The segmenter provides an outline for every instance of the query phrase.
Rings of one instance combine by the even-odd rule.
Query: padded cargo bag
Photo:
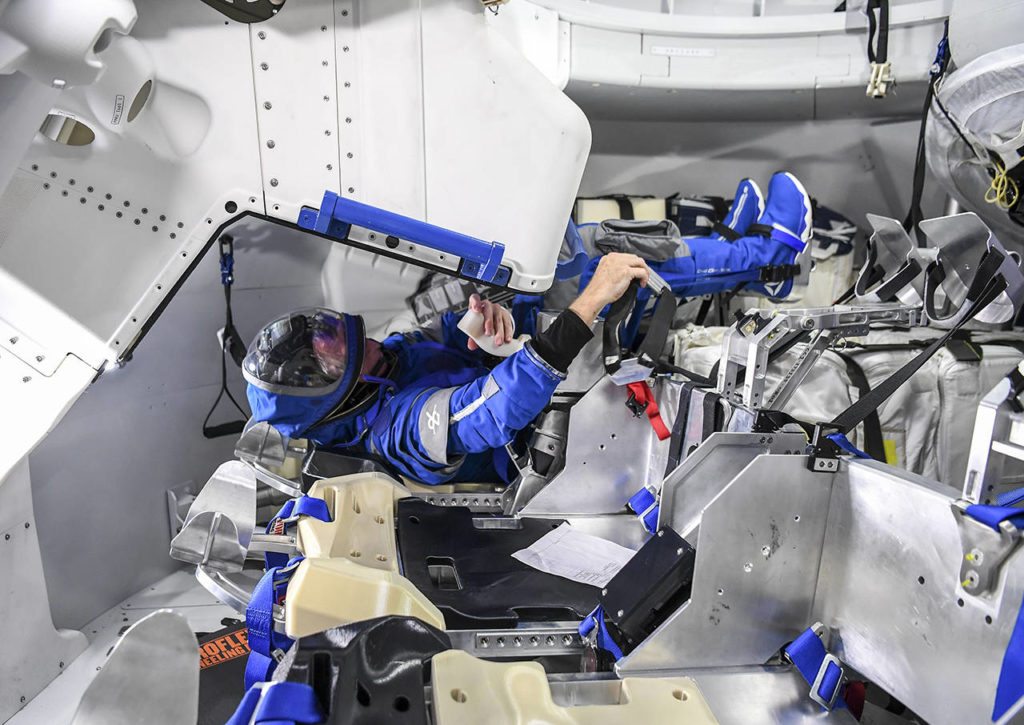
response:
[[[1024,355],[1024,333],[974,331],[967,346],[957,344],[955,353],[948,348],[942,349],[879,409],[883,455],[888,463],[959,488],[963,485],[977,403]],[[782,410],[807,422],[829,421],[861,397],[857,385],[851,381],[848,363],[834,351],[825,352]],[[872,388],[915,357],[928,342],[942,332],[918,328],[909,332],[875,331],[865,337],[852,339],[841,353],[859,368]],[[720,357],[720,343],[726,328],[706,328],[691,326],[673,333],[674,364],[707,376]],[[769,366],[766,389],[771,389],[802,352],[804,346],[799,343]],[[866,449],[864,424],[859,425],[849,438],[860,449]]]

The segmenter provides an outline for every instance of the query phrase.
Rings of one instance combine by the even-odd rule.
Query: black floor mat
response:
[[[404,575],[443,612],[447,629],[492,628],[511,628],[521,621],[532,622],[581,619],[597,605],[600,592],[598,588],[539,571],[513,558],[511,554],[528,546],[563,522],[557,519],[488,517],[473,513],[466,507],[438,507],[416,498],[406,498],[399,501],[397,507],[398,544]]]

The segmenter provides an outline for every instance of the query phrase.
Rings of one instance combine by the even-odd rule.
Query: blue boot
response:
[[[765,210],[765,199],[758,185],[752,179],[742,179],[738,186],[732,203],[726,216],[721,223],[716,223],[710,238],[729,242],[737,240],[745,235],[750,224],[755,223]]]
[[[787,296],[792,288],[792,279],[774,283],[757,281],[762,267],[794,264],[799,254],[805,250],[812,233],[812,210],[810,198],[798,180],[788,172],[778,172],[771,178],[766,205],[755,223],[748,225],[745,235],[731,242],[723,241],[719,235],[684,240],[684,255],[663,262],[650,264],[671,286],[677,296],[688,297],[733,290],[740,284],[743,290],[762,294],[778,300]]]
[[[809,195],[799,180],[789,172],[776,172],[770,181],[765,211],[747,231],[747,235],[761,235],[760,248],[754,255],[760,260],[758,265],[793,265],[804,256],[813,232],[813,209]],[[774,299],[786,298],[792,289],[793,282],[791,278],[775,283],[751,283],[746,286],[745,290],[763,294]],[[747,242],[746,238],[733,243]],[[756,247],[758,242],[749,242]]]

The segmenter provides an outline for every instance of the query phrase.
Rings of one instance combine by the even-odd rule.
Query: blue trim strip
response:
[[[314,222],[311,214],[300,214],[298,222],[302,227],[333,236],[346,236],[349,225],[363,227],[388,236],[392,236],[462,258],[465,262],[463,273],[486,282],[494,281],[504,254],[505,246],[497,242],[491,243],[460,233],[341,197],[330,191],[326,191]]]

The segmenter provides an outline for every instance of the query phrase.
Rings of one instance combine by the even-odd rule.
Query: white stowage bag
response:
[[[958,362],[948,350],[942,349],[880,408],[879,415],[888,463],[960,488],[963,484],[976,409],[981,398],[1021,359],[1023,353],[1006,341],[1015,341],[1024,347],[1024,334],[1007,332],[971,334],[984,354],[980,362]],[[816,422],[831,420],[858,399],[859,393],[848,377],[846,364],[836,353],[826,351],[782,410],[801,420]],[[720,344],[725,328],[690,327],[676,332],[673,339],[676,365],[700,374],[708,374],[720,355]],[[910,350],[874,350],[851,347],[841,352],[855,360],[873,388],[919,353],[921,348]],[[855,341],[864,345],[905,344],[912,340],[931,340],[942,331],[921,329],[908,332],[877,331]],[[767,387],[770,391],[803,350],[800,344],[769,365]],[[864,448],[863,430],[860,425],[849,438],[856,446]]]
[[[1008,249],[1024,249],[1024,228],[1013,223],[1001,208],[984,200],[991,181],[989,171],[993,166],[989,152],[997,153],[1009,168],[1016,163],[1024,163],[1015,151],[1024,146],[1024,43],[988,53],[953,71],[940,82],[929,115],[926,136],[926,156],[929,167],[946,190],[967,210],[973,211],[983,218]],[[964,142],[950,118],[970,143]]]

